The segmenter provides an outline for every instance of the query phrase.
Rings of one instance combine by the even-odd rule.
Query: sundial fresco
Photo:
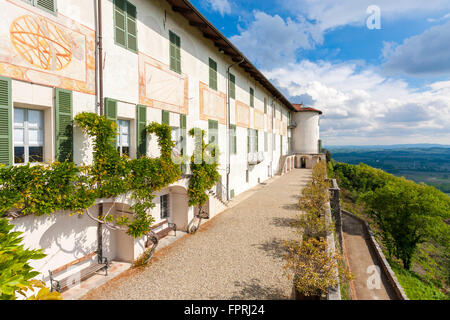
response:
[[[72,49],[70,37],[62,29],[52,22],[46,19],[30,15],[26,15],[15,19],[10,28],[10,37],[15,50],[28,62],[34,66],[46,70],[57,71],[65,68],[72,62]]]

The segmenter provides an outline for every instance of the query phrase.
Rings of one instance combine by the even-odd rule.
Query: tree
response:
[[[439,191],[424,185],[418,185],[411,181],[402,178],[397,181],[390,181],[385,186],[366,193],[362,196],[362,200],[369,206],[369,213],[380,230],[382,241],[391,256],[393,255],[402,260],[405,269],[410,269],[413,257],[417,249],[418,244],[432,238],[436,239],[441,243],[449,244],[449,228],[443,221],[443,219],[448,219],[450,212],[450,202],[448,197],[441,195]]]
[[[9,223],[7,219],[0,218],[0,300],[17,300],[17,293],[25,297],[28,290],[40,289],[37,295],[30,298],[36,300],[61,300],[61,295],[58,293],[50,293],[49,291],[41,281],[31,280],[40,273],[33,270],[29,263],[30,260],[37,260],[45,257],[41,250],[33,250],[25,249],[21,243],[24,238],[20,238],[21,232],[11,232],[14,226]]]

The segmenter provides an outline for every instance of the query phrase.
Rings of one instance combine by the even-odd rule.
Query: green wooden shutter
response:
[[[264,113],[267,114],[267,98],[264,98]]]
[[[36,0],[36,6],[43,9],[51,12],[55,12],[56,10],[55,0]]]
[[[165,124],[166,124],[170,126],[170,112],[165,110],[162,110],[162,123]]]
[[[255,144],[256,142],[256,149],[255,147],[256,150],[254,151],[259,152],[259,131],[255,129],[256,140]]]
[[[137,39],[137,14],[136,7],[127,1],[126,4],[127,8],[126,13],[127,11],[127,45],[128,49],[133,50],[131,51],[137,52],[138,48]]]
[[[73,95],[71,91],[56,88],[55,98],[56,96],[55,111],[56,144],[56,160],[60,162],[73,161]]]
[[[11,88],[11,79],[0,77],[0,164],[8,165],[8,166],[13,164],[12,139],[12,111]]]
[[[126,25],[126,1],[124,0],[114,0],[114,15],[115,35],[115,39],[116,43],[125,47],[127,46],[127,42],[126,40],[127,36]]]
[[[113,99],[107,98],[105,98],[105,116],[109,119],[116,122],[117,124],[117,101]],[[117,139],[118,131],[117,134],[113,140],[112,142],[115,147],[117,144]]]
[[[181,144],[181,153],[182,155],[186,155],[187,131],[187,122],[186,115],[182,114],[180,116],[180,121],[181,137],[182,139]]]
[[[230,84],[230,93],[229,91],[230,98],[235,99],[235,77],[234,75],[230,73],[229,75],[230,79],[229,78]]]
[[[171,31],[169,31],[170,47],[170,66],[171,70],[177,72],[177,73],[181,73],[181,50],[180,52],[181,42],[180,37]]]
[[[250,88],[250,106],[253,107],[254,107],[254,89],[252,88]]]
[[[237,154],[237,142],[236,129],[236,125],[230,125],[230,153],[233,154]]]
[[[209,87],[212,89],[217,90],[217,64],[213,59],[209,58]]]
[[[180,116],[181,142],[181,155],[185,156],[187,153],[187,149],[186,151],[187,145],[187,120],[186,115],[182,114]],[[181,166],[181,170],[184,175],[187,171],[187,168],[185,163],[184,162]]]
[[[137,158],[139,158],[146,155],[147,151],[147,133],[146,129],[147,125],[147,107],[143,105],[137,105]]]
[[[218,121],[212,120],[208,120],[208,124],[209,128],[208,132],[209,136],[209,143],[219,144],[218,127]]]

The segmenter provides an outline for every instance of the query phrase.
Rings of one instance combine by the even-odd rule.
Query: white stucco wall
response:
[[[180,14],[173,12],[167,2],[162,0],[131,0],[138,10],[138,54],[118,46],[114,41],[113,1],[103,1],[104,96],[118,101],[118,118],[131,120],[131,157],[136,155],[136,105],[140,103],[139,90],[139,55],[143,54],[163,64],[169,65],[169,29],[178,34],[181,39],[182,72],[188,76],[188,101],[187,130],[198,127],[208,132],[208,121],[200,118],[200,82],[208,84],[209,80],[208,58],[212,58],[218,63],[218,92],[227,93],[226,70],[233,62],[228,56],[221,54],[211,40],[205,39],[199,30],[191,26]],[[236,100],[249,105],[250,98],[249,87],[255,90],[255,107],[251,108],[249,126],[237,126],[237,154],[230,156],[230,189],[237,195],[266,180],[276,173],[281,155],[287,153],[287,136],[280,137],[280,132],[272,130],[272,117],[287,124],[287,110],[271,94],[239,67],[235,67],[230,71],[236,76],[236,99],[230,99],[230,112],[231,124],[236,124]],[[42,248],[48,256],[43,260],[32,262],[32,266],[44,274],[95,251],[97,247],[97,223],[85,216],[80,218],[61,213],[46,217],[26,217],[13,220],[17,230],[25,232],[25,245],[34,248]],[[50,162],[55,158],[54,97],[54,87],[14,80],[12,84],[12,105],[45,110],[45,161]],[[124,233],[104,229],[103,234],[104,255],[111,259],[131,260],[136,258],[143,252],[145,239],[132,239]],[[94,30],[96,25],[94,5],[95,1],[89,0],[58,1],[58,14]],[[267,98],[267,112],[264,116],[265,124],[259,131],[259,150],[263,151],[265,160],[256,166],[249,166],[247,159],[247,130],[255,127],[254,114],[256,109],[264,113],[264,98]],[[74,132],[74,161],[78,164],[92,164],[92,141],[76,126]],[[83,112],[96,112],[96,95],[73,91],[73,115]],[[225,123],[219,123],[220,172],[222,176],[222,184],[226,187],[227,129]],[[161,109],[147,107],[147,123],[161,122]],[[218,199],[210,198],[210,212],[212,218],[226,208]],[[181,207],[187,198],[184,194],[169,198],[172,212]],[[171,192],[169,188],[157,194],[154,201],[156,205],[152,212],[157,224],[160,220],[159,196]],[[148,139],[148,155],[154,157],[160,156],[155,136]],[[171,126],[180,126],[179,114],[171,112],[170,119]],[[188,136],[187,143],[187,155],[193,154],[194,141]],[[188,208],[187,217],[188,224],[194,217],[193,208]],[[268,151],[264,151],[264,131],[268,132]],[[185,217],[176,217],[174,223],[185,225]],[[74,271],[95,260],[96,257],[75,267]],[[187,180],[174,184],[187,188]],[[6,30],[1,30],[0,35],[7,38]],[[248,169],[249,175],[248,183],[245,178]],[[97,207],[91,209],[96,213]],[[105,210],[109,208],[105,203]]]
[[[293,144],[294,152],[298,154],[318,154],[319,152],[318,148],[319,134],[319,113],[315,112],[296,112],[294,118],[298,126],[293,130],[292,134],[293,138]]]

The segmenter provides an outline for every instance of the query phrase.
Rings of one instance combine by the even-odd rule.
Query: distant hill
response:
[[[368,150],[380,150],[399,149],[424,148],[450,148],[450,145],[436,144],[399,144],[395,145],[364,145],[358,146],[354,145],[338,146],[324,146],[324,149],[325,148],[331,151],[331,150],[336,149],[334,150],[343,149]]]
[[[403,176],[408,179],[418,182],[423,182],[433,186],[450,195],[450,146],[433,144],[416,144],[414,145],[378,146],[352,146],[330,147],[326,148],[332,153],[332,157],[335,161],[358,165],[360,163],[364,163],[370,166],[381,169],[397,176]]]

